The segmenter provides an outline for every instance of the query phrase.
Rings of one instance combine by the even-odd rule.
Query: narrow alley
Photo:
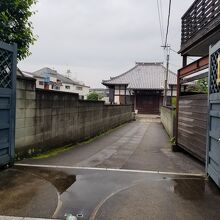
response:
[[[220,192],[213,182],[205,179],[204,165],[199,162],[184,152],[172,152],[169,139],[160,122],[160,118],[153,116],[140,116],[136,121],[125,124],[100,137],[89,143],[85,143],[77,147],[53,157],[41,159],[28,159],[21,161],[13,168],[1,172],[1,181],[4,189],[1,193],[4,199],[0,206],[0,215],[35,217],[63,219],[68,212],[79,217],[77,219],[115,219],[208,219],[218,219],[219,213]],[[4,185],[5,181],[10,180],[13,174],[15,184]],[[16,201],[16,205],[11,205],[12,201]]]
[[[28,159],[20,162],[26,164],[33,164],[81,167],[92,167],[120,169],[145,170],[150,171],[173,172],[181,173],[204,174],[204,166],[187,154],[182,152],[173,153],[171,150],[171,145],[170,140],[160,121],[159,116],[143,116],[138,116],[136,121],[120,126],[122,127],[117,128],[105,135],[98,138],[90,143],[81,145],[69,151],[60,154],[54,157],[50,157],[45,159]]]

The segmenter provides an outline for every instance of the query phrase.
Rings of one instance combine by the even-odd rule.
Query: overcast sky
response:
[[[58,70],[61,74],[65,74],[68,68],[72,72],[71,77],[83,81],[88,85],[92,87],[102,87],[101,81],[110,77],[118,75],[128,70],[134,66],[136,61],[147,62],[157,62],[164,61],[164,55],[161,46],[161,39],[157,9],[157,0],[52,0],[38,0],[37,4],[34,8],[37,12],[32,18],[34,28],[34,32],[39,38],[31,48],[32,55],[17,65],[23,70],[28,71],[35,71],[43,67],[49,67]],[[169,35],[168,42],[174,50],[179,50],[180,46],[181,24],[181,17],[188,8],[192,4],[193,0],[173,0],[172,5]],[[179,55],[171,52],[171,70],[175,71],[181,67],[181,59]],[[164,30],[166,25],[168,6],[168,0],[161,0],[163,8],[163,16]]]

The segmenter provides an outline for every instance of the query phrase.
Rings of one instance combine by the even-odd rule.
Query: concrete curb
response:
[[[23,217],[6,216],[0,216],[0,220],[62,220],[60,219],[52,219],[38,218]]]

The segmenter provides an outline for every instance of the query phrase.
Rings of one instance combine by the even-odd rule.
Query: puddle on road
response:
[[[95,220],[112,220],[127,219],[128,216],[134,216],[138,219],[179,219],[195,220],[208,219],[219,220],[220,212],[219,206],[220,202],[220,191],[212,181],[207,181],[203,178],[194,178],[183,179],[185,178],[175,179],[169,177],[160,181],[143,181],[132,187],[121,191],[108,198],[93,214]]]
[[[1,200],[0,205],[0,215],[13,216],[26,217],[30,217],[51,218],[57,208],[59,200],[57,193],[61,194],[67,190],[76,180],[76,176],[71,174],[71,175],[62,171],[51,169],[40,168],[30,167],[17,167],[8,169],[0,171],[0,196]]]
[[[51,217],[56,209],[58,202],[57,192],[56,188],[42,178],[39,178],[39,176],[30,174],[29,172],[24,172],[20,170],[11,168],[12,169],[2,170],[0,173],[0,196],[1,200],[0,205],[0,215],[14,216],[25,217],[38,217],[47,218]]]
[[[220,192],[212,180],[207,181],[199,179],[173,179],[174,183],[171,189],[169,190],[179,196],[181,198],[185,200],[191,201],[202,200],[209,195],[212,194],[219,198],[220,198]]]
[[[204,197],[205,191],[205,181],[202,181],[198,179],[184,179],[178,180],[180,179],[174,179],[174,184],[171,191],[185,200],[189,200],[191,201],[196,200],[200,200]]]
[[[2,171],[1,169],[1,173],[0,178],[1,178],[0,185],[0,196],[1,200],[0,207],[0,212],[6,210],[13,208],[17,209],[21,209],[29,200],[33,199],[36,195],[38,187],[38,186],[41,182],[35,180],[37,179],[28,179],[21,175],[21,173],[13,170]],[[33,183],[36,181],[36,187],[33,187]],[[27,190],[23,190],[23,186],[25,189]],[[29,187],[26,186],[29,185]]]
[[[71,175],[66,173],[62,171],[51,169],[44,168],[28,167],[15,167],[20,170],[26,171],[32,174],[40,177],[46,180],[55,186],[59,193],[61,194],[67,190],[76,180],[76,175],[71,174]]]

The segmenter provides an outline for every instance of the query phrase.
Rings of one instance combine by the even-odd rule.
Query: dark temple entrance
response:
[[[135,107],[138,111],[138,113],[143,114],[159,114],[160,104],[162,101],[161,91],[153,90],[152,91],[146,90],[141,90],[143,91],[137,90],[139,91],[135,91],[135,99],[136,103]]]

